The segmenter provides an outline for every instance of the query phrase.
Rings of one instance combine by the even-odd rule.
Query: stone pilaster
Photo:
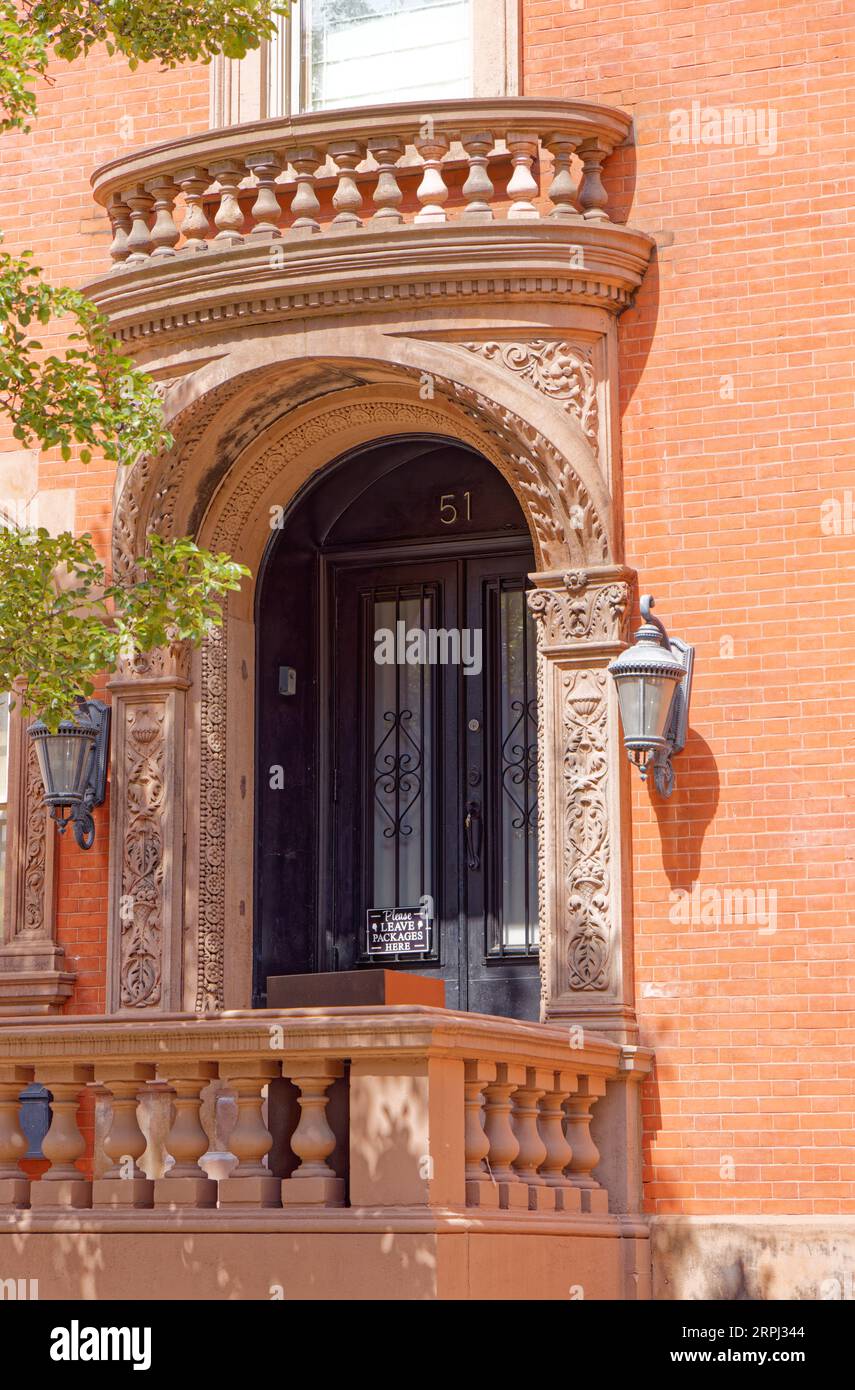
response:
[[[636,1034],[633,1002],[631,909],[628,848],[628,779],[615,693],[606,666],[624,648],[632,572],[621,567],[605,566],[582,571],[536,574],[529,602],[538,627],[539,698],[542,735],[540,743],[540,884],[542,1007],[543,1019],[581,1025],[623,1041],[632,1041]]]
[[[28,721],[21,715],[20,690],[13,693],[17,705],[10,713],[7,847],[3,911],[0,923],[0,1014],[33,1015],[58,1013],[73,990],[74,973],[67,968],[63,949],[55,940],[55,880],[56,830],[43,801],[43,788],[34,747],[27,735]]]
[[[180,1010],[182,1006],[182,946],[184,871],[184,750],[187,691],[190,685],[190,653],[183,645],[150,653],[122,667],[109,685],[113,703],[113,727],[110,854],[108,1011],[134,1014]]]

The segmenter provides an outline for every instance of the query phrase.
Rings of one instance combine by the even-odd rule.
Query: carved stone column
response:
[[[585,1026],[624,1042],[636,1038],[632,973],[631,899],[628,878],[628,780],[615,693],[606,668],[623,647],[632,573],[622,567],[606,566],[581,572],[536,574],[529,602],[538,626],[539,701],[541,728],[539,750],[540,824],[539,855],[542,994],[543,1019]]]
[[[75,974],[67,969],[63,948],[55,940],[55,864],[57,831],[44,804],[42,783],[34,747],[27,735],[27,721],[22,717],[19,701],[10,715],[9,730],[8,815],[5,897],[0,918],[0,1014],[59,1014],[65,1000],[71,995]]]
[[[184,645],[158,650],[122,667],[109,685],[113,702],[109,924],[108,1012],[172,1012],[182,1008],[182,948],[184,873],[184,756],[186,692],[189,688],[190,652]]]

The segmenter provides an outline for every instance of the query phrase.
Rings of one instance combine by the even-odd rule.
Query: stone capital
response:
[[[540,650],[546,654],[579,658],[584,651],[585,659],[592,659],[598,650],[610,659],[625,645],[633,572],[622,565],[532,575],[535,586],[529,593],[529,606],[538,628]]]

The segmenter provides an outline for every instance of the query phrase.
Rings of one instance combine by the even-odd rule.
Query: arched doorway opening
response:
[[[257,586],[256,780],[254,1004],[264,1006],[269,975],[378,967],[412,970],[444,978],[448,1006],[521,1018],[539,1017],[535,633],[526,602],[527,577],[536,565],[529,532],[515,495],[493,464],[465,444],[432,436],[406,436],[366,445],[327,467],[275,521]],[[394,908],[408,911],[407,928],[395,927]]]

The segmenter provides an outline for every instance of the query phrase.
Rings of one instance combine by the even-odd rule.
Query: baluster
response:
[[[128,235],[131,225],[130,209],[121,194],[113,194],[110,200],[108,211],[113,232],[113,237],[109,252],[111,258],[113,262],[112,271],[122,270],[131,250],[128,245]]]
[[[262,1117],[264,1087],[281,1073],[278,1062],[253,1060],[220,1064],[220,1077],[235,1092],[237,1105],[237,1121],[229,1140],[229,1149],[238,1158],[238,1164],[228,1177],[219,1182],[219,1207],[230,1206],[280,1207],[281,1203],[281,1182],[262,1162],[274,1142]]]
[[[109,1132],[103,1143],[104,1151],[111,1160],[111,1167],[93,1183],[93,1206],[148,1208],[153,1205],[154,1185],[137,1165],[146,1148],[146,1140],[139,1125],[137,1111],[140,1092],[146,1081],[155,1078],[155,1066],[145,1063],[125,1063],[105,1066],[103,1084],[112,1095],[112,1120]]]
[[[49,1075],[36,1070],[36,1079],[49,1090],[53,1098],[51,1123],[42,1145],[43,1155],[50,1160],[50,1167],[40,1180],[31,1184],[30,1201],[33,1208],[51,1207],[81,1209],[90,1207],[92,1186],[74,1162],[86,1153],[86,1144],[77,1124],[77,1111],[81,1089],[92,1077],[92,1066],[68,1063],[52,1065]]]
[[[5,1062],[0,1065],[0,1207],[25,1208],[30,1204],[30,1181],[18,1165],[27,1152],[27,1142],[20,1126],[20,1092],[32,1080],[33,1068]]]
[[[403,141],[393,136],[370,139],[367,147],[378,163],[377,182],[373,196],[373,201],[377,207],[369,223],[379,230],[400,224],[404,220],[398,206],[404,197],[397,180],[397,163],[404,153]]]
[[[314,183],[319,167],[325,163],[325,150],[318,146],[311,146],[292,151],[289,156],[290,162],[295,171],[297,186],[289,209],[295,218],[290,230],[304,234],[313,234],[321,231],[317,216],[321,207],[315,191]]]
[[[153,247],[152,258],[163,258],[176,256],[175,245],[179,238],[179,231],[172,216],[177,188],[171,176],[161,176],[146,183],[145,188],[153,197],[154,220],[150,234]]]
[[[544,143],[554,159],[553,177],[548,196],[554,205],[549,215],[550,219],[562,221],[581,221],[581,215],[576,204],[576,188],[570,169],[573,154],[577,147],[579,141],[557,133],[550,136]]]
[[[272,239],[280,236],[279,223],[281,211],[276,189],[276,179],[282,171],[282,163],[278,155],[271,151],[263,151],[246,157],[246,165],[257,178],[257,194],[251,209],[250,214],[255,224],[252,228],[250,235],[253,239]]]
[[[198,1161],[208,1151],[209,1141],[200,1120],[201,1094],[210,1081],[218,1076],[217,1064],[191,1060],[185,1063],[171,1063],[164,1068],[161,1079],[167,1080],[175,1092],[173,1121],[166,1142],[167,1151],[174,1157],[174,1165],[163,1178],[155,1179],[154,1196],[156,1206],[214,1207],[217,1200],[217,1183],[206,1176]]]
[[[496,1081],[486,1085],[486,1104],[484,1126],[490,1145],[487,1160],[492,1177],[499,1185],[499,1207],[528,1209],[528,1186],[520,1180],[512,1165],[519,1152],[519,1143],[511,1123],[511,1093],[526,1082],[526,1069],[522,1066],[498,1063]]]
[[[423,176],[416,195],[422,206],[414,220],[418,224],[443,223],[447,220],[443,205],[447,201],[449,191],[443,177],[441,165],[443,157],[449,150],[449,140],[445,135],[438,133],[428,136],[417,136],[414,143],[424,162]]]
[[[131,228],[127,238],[128,255],[127,266],[134,266],[148,262],[152,246],[149,228],[149,218],[154,199],[140,183],[133,191],[127,194],[125,200],[130,209]]]
[[[220,204],[213,221],[219,230],[214,239],[214,245],[218,250],[243,243],[242,230],[244,218],[239,205],[239,185],[244,174],[244,168],[242,164],[233,159],[219,162],[210,166],[211,175],[220,183]]]
[[[554,1210],[554,1199],[550,1191],[545,1190],[545,1181],[538,1171],[546,1156],[546,1149],[538,1129],[538,1108],[540,1099],[553,1082],[552,1074],[532,1067],[526,1069],[525,1084],[513,1093],[512,1125],[519,1144],[518,1154],[513,1162],[513,1167],[521,1181],[528,1186],[528,1209],[535,1210],[545,1207]]]
[[[204,195],[212,180],[208,171],[200,167],[191,167],[176,174],[176,181],[184,197],[186,209],[180,230],[186,242],[181,251],[192,253],[206,251],[208,238],[213,234],[203,201]]]
[[[577,1076],[557,1070],[553,1075],[551,1088],[547,1090],[540,1100],[538,1125],[540,1135],[546,1149],[546,1156],[539,1170],[545,1184],[554,1190],[556,1210],[581,1211],[581,1199],[579,1191],[564,1174],[572,1159],[572,1151],[564,1132],[564,1118],[563,1105],[568,1096],[577,1089]]]
[[[343,1074],[343,1065],[335,1061],[313,1061],[294,1065],[292,1069],[283,1071],[300,1091],[298,1102],[300,1109],[299,1119],[291,1140],[291,1150],[301,1161],[291,1177],[283,1180],[281,1185],[283,1205],[303,1204],[341,1206],[344,1200],[344,1183],[326,1161],[336,1147],[336,1137],[327,1119],[326,1110],[329,1098],[327,1092],[334,1079]]]
[[[331,225],[339,230],[350,231],[363,226],[358,214],[363,201],[353,173],[365,157],[365,146],[361,143],[354,140],[333,142],[330,146],[330,153],[338,168],[338,185],[332,201],[338,213],[333,219]]]
[[[582,1212],[608,1213],[608,1192],[592,1177],[592,1171],[600,1159],[599,1151],[590,1133],[591,1110],[596,1101],[605,1094],[606,1084],[603,1078],[592,1076],[580,1076],[573,1095],[568,1098],[565,1106],[567,1118],[567,1138],[572,1150],[572,1156],[566,1172],[571,1182],[580,1191]]]
[[[609,221],[608,215],[605,210],[608,200],[608,195],[602,181],[601,172],[603,162],[612,153],[612,146],[598,138],[584,141],[579,148],[579,155],[583,165],[583,174],[579,194],[579,202],[586,220]]]
[[[531,220],[540,217],[531,199],[539,193],[538,185],[531,172],[531,168],[538,151],[538,138],[535,132],[509,132],[506,137],[506,142],[512,157],[513,173],[507,185],[507,193],[512,202],[507,215],[509,220]]]
[[[478,223],[493,221],[494,215],[491,203],[495,189],[488,172],[488,157],[495,143],[492,132],[476,132],[461,136],[461,142],[469,161],[469,172],[462,189],[464,196],[469,200],[461,215],[461,220]]]
[[[499,1207],[499,1187],[492,1177],[485,1161],[490,1150],[490,1141],[485,1130],[484,1089],[487,1084],[496,1080],[496,1064],[473,1060],[466,1060],[464,1074],[465,1134],[465,1173],[467,1205],[485,1207]]]

